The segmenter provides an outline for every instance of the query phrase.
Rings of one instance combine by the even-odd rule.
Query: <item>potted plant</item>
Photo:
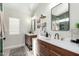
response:
[[[76,27],[79,31],[79,23],[76,23]],[[79,38],[77,38],[75,42],[79,44]],[[77,33],[77,35],[78,35],[78,34]]]
[[[79,23],[77,23],[76,25],[77,26],[75,27],[79,29]]]

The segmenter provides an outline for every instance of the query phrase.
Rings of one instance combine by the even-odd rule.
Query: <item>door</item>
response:
[[[0,36],[0,56],[4,55],[3,54],[3,41]]]
[[[2,35],[3,37],[2,33],[2,29],[3,31],[2,26],[1,16],[2,8],[2,3],[0,3],[0,56],[4,55],[3,54],[3,40]]]

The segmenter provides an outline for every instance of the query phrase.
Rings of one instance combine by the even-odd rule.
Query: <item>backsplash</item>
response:
[[[71,40],[71,35],[69,31],[65,32],[67,31],[61,32],[63,31],[59,32],[61,31],[56,32],[54,30],[53,33],[50,34],[52,34],[51,37],[53,40],[55,36],[55,33],[58,33],[59,35],[59,39],[60,41],[63,37],[63,40]]]
[[[74,40],[79,39],[79,29],[71,29],[71,38]]]

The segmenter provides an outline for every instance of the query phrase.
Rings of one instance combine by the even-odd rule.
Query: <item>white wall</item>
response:
[[[76,23],[79,23],[79,3],[71,3],[70,6],[70,26],[71,28],[69,29],[73,30],[73,39],[79,38],[79,29],[76,28]]]
[[[4,14],[6,27],[6,40],[4,40],[3,44],[4,42],[4,49],[15,47],[20,46],[25,44],[24,38],[24,34],[28,32],[30,29],[30,24],[31,26],[30,22],[28,22],[32,19],[31,18],[30,16],[27,16],[27,14],[24,14],[16,10],[10,8],[5,5],[7,4],[4,4]],[[20,34],[18,35],[10,35],[9,32],[9,17],[12,17],[20,19]],[[29,20],[29,21],[28,21],[28,20]]]
[[[39,7],[36,12],[35,15],[35,16],[40,17],[41,14],[45,15],[47,20],[47,30],[50,34],[51,33],[53,39],[55,34],[55,33],[59,33],[60,35],[60,37],[62,37],[67,40],[68,38],[68,40],[71,39],[71,31],[70,33],[71,29],[77,29],[73,26],[76,24],[74,23],[79,21],[79,10],[78,12],[79,8],[79,4],[77,4],[71,3],[70,6],[70,30],[68,31],[51,31],[51,8],[55,6],[56,5],[58,4],[53,5],[53,3],[50,4],[45,4],[41,6],[43,7]]]
[[[71,6],[70,9],[70,14],[71,24],[71,28],[74,29],[75,27],[75,23],[79,22],[79,3],[73,3],[69,5]],[[72,25],[72,23],[73,23],[73,24]]]

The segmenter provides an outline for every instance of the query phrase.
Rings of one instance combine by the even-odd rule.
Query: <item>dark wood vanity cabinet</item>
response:
[[[49,55],[49,51],[48,47],[47,49],[45,45],[41,44],[40,43],[42,42],[39,42],[39,46],[38,44],[39,48],[38,47],[39,51],[38,49],[39,55],[44,56],[42,55],[48,56]],[[46,50],[46,51],[45,52],[45,50]]]
[[[51,55],[56,56],[58,55],[58,54],[49,48],[49,44],[38,39],[37,42],[38,40],[38,50],[37,54],[39,54],[41,56],[53,56]]]
[[[38,39],[37,42],[38,40],[38,49],[37,47],[38,50],[36,54],[40,55],[41,56],[79,56],[79,54],[74,53],[70,51],[59,47],[48,43]]]
[[[34,38],[38,36],[36,35],[25,35],[25,46],[26,44],[30,51],[31,49],[32,51],[32,38]]]

